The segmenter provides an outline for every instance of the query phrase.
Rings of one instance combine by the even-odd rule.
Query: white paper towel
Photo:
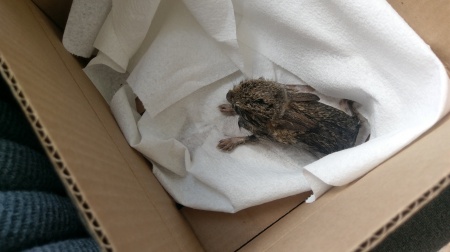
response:
[[[203,4],[188,0],[183,1],[165,1],[169,7],[149,47],[127,80],[129,84],[118,91],[111,102],[111,108],[129,143],[155,163],[154,173],[172,196],[181,204],[202,209],[230,212],[309,190],[313,191],[312,201],[333,186],[345,185],[363,175],[414,140],[443,116],[448,93],[448,78],[442,65],[429,48],[385,1],[372,1],[356,2],[337,0],[272,2],[268,0],[218,1]],[[215,147],[221,138],[247,133],[239,130],[235,117],[226,117],[218,112],[217,105],[226,102],[225,93],[244,77],[262,77],[289,84],[309,84],[322,94],[336,98],[330,102],[344,98],[353,100],[360,104],[359,111],[370,122],[371,140],[353,148],[331,154],[320,159],[298,146],[286,146],[266,141],[256,144],[240,146],[231,153],[223,153]],[[134,111],[134,93],[138,94],[148,111],[141,117]]]
[[[317,159],[315,156],[294,146],[286,146],[263,141],[257,145],[241,146],[237,151],[230,153],[222,152],[216,148],[218,141],[228,135],[242,135],[247,133],[238,129],[236,117],[226,117],[218,111],[217,106],[225,101],[223,95],[237,80],[241,74],[235,74],[204,87],[178,102],[152,118],[148,112],[139,118],[133,107],[134,94],[128,86],[122,87],[111,102],[113,112],[120,118],[118,122],[130,144],[149,158],[154,161],[154,173],[170,194],[181,204],[192,207],[217,211],[234,212],[249,206],[258,204],[310,190],[309,186],[302,173],[303,166]]]
[[[74,0],[71,9],[63,38],[63,43],[66,49],[75,55],[88,58],[95,55],[86,68],[85,72],[99,90],[108,103],[118,88],[125,83],[124,80],[128,77],[129,73],[135,65],[133,61],[138,61],[148,45],[144,41],[148,35],[148,30],[160,3],[160,0],[131,0],[127,1],[113,0],[87,1],[85,0]]]
[[[170,11],[164,17],[166,21],[162,26],[158,34],[136,67],[135,67],[128,80],[132,87],[134,92],[138,94],[145,107],[149,108],[148,113],[153,116],[200,88],[210,84],[239,70],[204,31],[180,1],[171,1]]]
[[[94,1],[90,0],[73,0],[67,23],[66,24],[62,41],[66,49],[73,54],[78,56],[87,58],[91,57],[95,50],[94,45],[95,40],[107,16],[111,9],[112,0],[98,0]]]
[[[113,0],[111,12],[108,15],[94,43],[95,48],[99,50],[97,57],[92,60],[88,65],[99,64],[104,64],[119,72],[126,72],[129,61],[138,50],[144,40],[160,1],[158,0],[131,0],[125,1],[117,0]]]

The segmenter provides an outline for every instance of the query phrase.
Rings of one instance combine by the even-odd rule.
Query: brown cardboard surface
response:
[[[2,73],[9,83],[44,145],[59,174],[80,210],[93,233],[104,249],[121,251],[158,249],[171,251],[200,250],[200,245],[188,225],[174,207],[174,203],[152,175],[148,163],[128,146],[114,120],[107,105],[82,71],[76,60],[65,51],[56,34],[56,29],[36,7],[32,2],[23,0],[15,1],[0,1],[0,29],[3,36],[0,42],[0,56]]]
[[[243,210],[233,214],[197,210],[189,208],[184,208],[181,210],[193,229],[206,251],[235,251],[241,247],[249,241],[267,228],[283,216],[301,204],[312,192],[307,192],[302,194],[293,196]]]
[[[201,211],[186,208],[181,211],[190,223],[187,223],[152,174],[148,163],[128,146],[103,99],[85,75],[76,61],[62,46],[56,29],[41,12],[28,0],[0,0],[0,30],[3,35],[0,45],[0,68],[3,75],[7,78],[30,121],[40,137],[57,170],[94,235],[105,250],[130,251],[160,250],[175,251],[197,251],[202,249],[192,229],[207,250],[233,250],[242,246],[244,251],[277,250],[331,251],[366,250],[372,247],[442,189],[450,183],[450,147],[447,142],[450,137],[450,116],[445,117],[440,123],[417,141],[352,185],[333,189],[313,204],[306,204],[296,207],[305,195],[296,196],[248,209],[234,215]],[[450,2],[443,0],[436,1],[416,0],[388,0],[392,5],[432,48],[448,68],[450,60],[450,36],[448,26],[450,22]],[[51,16],[55,6],[47,5],[50,9],[46,13]],[[50,1],[34,0],[44,6]]]

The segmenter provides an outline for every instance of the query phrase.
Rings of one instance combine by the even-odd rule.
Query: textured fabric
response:
[[[33,131],[32,131],[28,122],[17,103],[14,99],[10,93],[8,88],[4,80],[0,77],[0,139],[5,139],[9,140],[14,141],[21,144],[26,145],[36,150],[43,151],[41,146],[38,140]]]
[[[0,190],[36,190],[52,192],[60,194],[64,194],[64,189],[62,184],[59,180],[47,157],[42,153],[28,147],[8,140],[0,139]]]
[[[9,140],[14,141],[21,144],[26,145],[34,149],[43,151],[39,143],[39,142],[34,134],[29,128],[28,122],[19,109],[16,104],[0,101],[0,138]]]
[[[31,245],[79,236],[85,234],[84,229],[79,220],[76,211],[68,198],[52,194],[41,192],[15,191],[9,191],[7,192],[0,192],[0,226],[2,227],[0,231],[0,247],[4,251],[10,251],[25,248]]]
[[[58,252],[62,251],[67,252],[92,252],[99,251],[99,249],[97,245],[94,241],[93,239],[87,238],[83,238],[81,239],[72,239],[58,242],[52,243],[42,246],[34,247],[23,252]]]

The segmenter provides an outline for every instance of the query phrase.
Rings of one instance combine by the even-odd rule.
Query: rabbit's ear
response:
[[[285,88],[289,91],[296,92],[303,92],[310,93],[315,91],[316,90],[312,87],[308,85],[292,84],[284,84]]]
[[[317,95],[310,93],[304,93],[288,92],[288,96],[292,102],[302,102],[315,101],[319,101],[320,99]]]

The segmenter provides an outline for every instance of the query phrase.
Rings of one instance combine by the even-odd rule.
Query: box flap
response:
[[[405,20],[413,30],[423,38],[425,42],[429,44],[431,48],[442,62],[446,68],[448,73],[450,73],[450,30],[448,25],[450,22],[450,2],[448,1],[409,0],[387,0],[391,5]]]
[[[78,63],[62,46],[56,28],[31,1],[21,0],[14,1],[2,0],[0,4],[0,30],[3,36],[0,42],[0,51],[1,73],[6,79],[42,142],[59,175],[72,196],[93,234],[104,250],[139,251],[152,249],[176,251],[201,250],[199,242],[181,215],[176,209],[173,202],[152,175],[147,162],[128,146],[113,118],[106,103],[82,71]]]
[[[190,223],[192,228],[201,242],[206,251],[235,251],[244,246],[244,245],[284,216],[304,202],[306,198],[310,196],[312,192],[306,192],[301,194],[289,197],[246,209],[233,214],[198,210],[189,208],[184,208],[181,210],[183,214]]]

